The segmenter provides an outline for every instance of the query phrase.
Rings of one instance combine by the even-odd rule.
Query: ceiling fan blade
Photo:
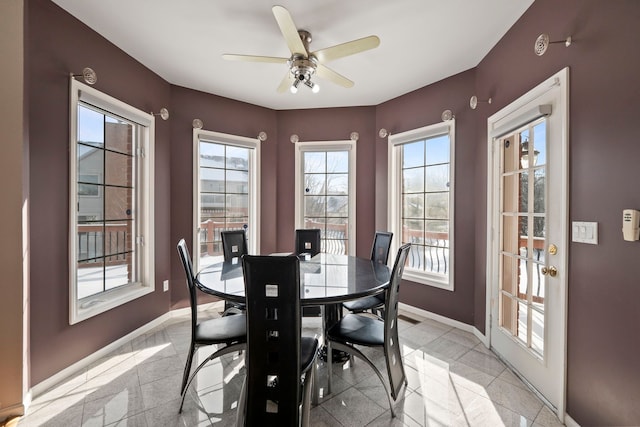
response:
[[[223,54],[222,56],[224,60],[239,61],[255,62],[278,63],[286,63],[288,60],[288,58],[273,57],[261,56],[245,55],[229,54]]]
[[[341,75],[327,67],[321,64],[318,64],[316,70],[316,74],[320,77],[331,81],[337,84],[346,88],[354,87],[354,82]]]
[[[321,62],[326,62],[375,48],[379,46],[380,42],[379,38],[376,36],[369,36],[363,38],[344,43],[316,51],[311,53]]]
[[[308,53],[306,50],[291,16],[287,9],[281,6],[277,5],[272,7],[272,10],[275,18],[290,50],[292,54],[302,54],[306,57],[308,57]]]
[[[291,87],[292,83],[292,76],[290,72],[287,72],[287,73],[281,82],[277,89],[278,94],[279,93],[283,93],[285,92]]]

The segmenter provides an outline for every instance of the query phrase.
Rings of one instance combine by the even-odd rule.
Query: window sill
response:
[[[119,289],[88,297],[80,301],[72,302],[69,323],[72,325],[107,311],[148,294],[154,291],[154,287],[141,284],[132,284]]]
[[[412,271],[407,268],[405,268],[402,279],[405,280],[422,284],[450,291],[454,290],[452,278],[450,276],[448,281],[436,279],[434,277],[421,272],[416,271]]]

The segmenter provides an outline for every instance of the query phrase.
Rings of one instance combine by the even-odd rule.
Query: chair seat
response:
[[[314,360],[319,347],[318,339],[311,337],[301,337],[301,347],[300,358],[301,372],[305,372],[311,367]]]
[[[382,346],[384,342],[384,322],[378,319],[366,316],[355,314],[348,314],[329,329],[327,333],[328,338],[334,341],[359,345],[370,346]]]
[[[207,320],[196,325],[195,334],[195,341],[200,344],[209,344],[226,343],[230,341],[246,341],[246,314],[237,314],[239,315],[228,316]]]
[[[375,295],[373,296],[366,297],[351,301],[344,302],[343,305],[347,310],[358,312],[382,307],[384,304],[384,296]]]

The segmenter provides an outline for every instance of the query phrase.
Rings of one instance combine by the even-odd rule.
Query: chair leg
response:
[[[180,392],[181,395],[184,394],[186,387],[187,382],[191,368],[193,358],[195,351],[195,344],[192,340],[190,347],[184,371],[181,389]]]
[[[236,418],[236,427],[244,427],[245,421],[246,397],[247,379],[245,375],[238,402]]]
[[[328,381],[327,394],[331,395],[332,383],[332,350],[331,341],[327,340],[326,345],[327,356],[326,357],[328,373]]]
[[[314,381],[316,374],[316,365],[314,360],[313,366],[312,364],[311,372],[307,372],[305,376],[303,393],[302,410],[302,414],[301,427],[308,427],[310,418],[311,395],[313,392],[314,385]]]

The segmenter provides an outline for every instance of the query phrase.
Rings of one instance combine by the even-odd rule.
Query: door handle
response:
[[[542,275],[548,275],[555,278],[558,272],[557,268],[554,266],[550,266],[549,268],[545,267],[544,266],[541,270]]]

